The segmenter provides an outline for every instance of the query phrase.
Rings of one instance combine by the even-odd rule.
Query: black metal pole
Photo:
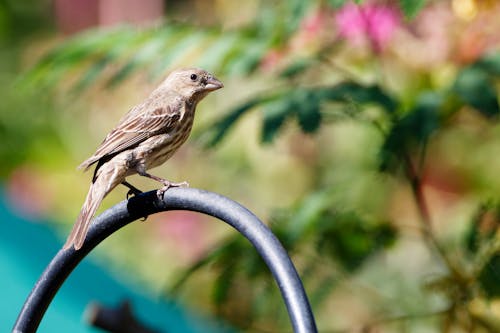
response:
[[[102,241],[114,232],[136,219],[162,211],[175,210],[186,210],[198,212],[218,218],[236,229],[251,242],[268,266],[276,281],[281,292],[287,308],[293,328],[295,333],[313,333],[317,332],[313,314],[301,281],[288,255],[278,240],[273,234],[257,217],[244,207],[230,199],[215,193],[196,189],[184,188],[172,188],[166,192],[163,200],[158,199],[155,191],[144,193],[122,202],[107,210],[94,220],[83,247],[77,251],[70,249],[65,251],[60,250],[49,264],[33,288],[22,309],[13,328],[13,333],[30,333],[36,331],[50,303],[64,281],[83,258]]]

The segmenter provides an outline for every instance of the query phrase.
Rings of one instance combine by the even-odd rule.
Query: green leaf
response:
[[[221,119],[216,122],[207,129],[208,134],[210,138],[207,141],[206,146],[211,147],[215,146],[220,142],[230,129],[234,125],[236,121],[248,111],[257,106],[275,98],[275,96],[263,97],[258,97],[248,101],[237,107],[231,111]]]
[[[249,40],[239,45],[237,51],[231,59],[227,61],[227,62],[223,71],[231,75],[244,75],[248,74],[252,72],[257,68],[260,63],[262,58],[269,48],[269,42],[265,40]]]
[[[427,1],[425,0],[400,0],[400,4],[403,11],[403,12],[407,18],[414,18],[424,6],[425,5]]]
[[[285,16],[286,14],[287,19],[284,23],[287,30],[287,34],[289,35],[296,31],[300,24],[304,16],[307,12],[311,3],[310,1],[298,0],[289,0],[284,2],[286,5],[286,11]]]
[[[495,241],[495,237],[500,229],[500,204],[492,202],[488,202],[480,205],[473,217],[468,231],[465,235],[465,245],[467,250],[472,254],[477,254],[482,246],[489,246],[490,243]]]
[[[488,117],[498,116],[500,109],[497,94],[495,87],[495,83],[490,75],[490,73],[484,70],[484,66],[473,65],[460,72],[454,85],[454,90],[459,97],[466,103],[474,107],[484,115]]]
[[[378,105],[389,114],[394,113],[397,107],[396,101],[382,90],[379,86],[364,86],[354,82],[345,82],[334,86],[321,89],[318,92],[319,98],[339,102],[351,103],[356,105],[365,104],[376,104]]]
[[[267,143],[271,142],[275,137],[279,130],[280,130],[286,119],[288,117],[294,112],[293,105],[290,101],[285,98],[280,99],[272,102],[265,105],[263,109],[263,126],[262,130],[261,137],[262,142]]]
[[[397,107],[397,103],[378,86],[370,86],[366,87],[352,82],[347,82],[330,87],[320,87],[284,90],[268,96],[259,96],[243,104],[231,111],[225,116],[219,120],[206,131],[210,133],[207,146],[213,146],[220,142],[229,130],[242,115],[251,109],[260,105],[264,106],[263,130],[261,138],[263,142],[269,142],[274,139],[287,117],[296,116],[301,129],[307,133],[312,133],[318,130],[322,121],[321,108],[324,101],[334,101],[358,105],[369,104],[378,105],[389,114],[393,114]]]
[[[365,261],[372,256],[393,243],[396,238],[396,230],[390,224],[381,222],[377,223],[370,222],[361,218],[360,216],[353,212],[327,212],[321,219],[317,227],[319,228],[317,245],[318,249],[318,253],[322,253],[328,255],[333,259],[341,264],[343,268],[350,272],[352,272],[360,268]]]
[[[316,62],[313,59],[309,58],[301,58],[296,60],[289,65],[279,73],[279,76],[283,78],[291,78],[295,77],[299,75],[309,68],[309,67]]]
[[[107,84],[109,87],[113,87],[122,82],[137,69],[150,63],[162,52],[167,42],[173,34],[173,30],[167,27],[157,31],[148,31],[144,36],[142,43],[134,53],[130,59],[128,59],[122,67],[116,71],[114,75],[108,80]],[[124,53],[126,50],[120,50],[120,53]],[[130,48],[130,45],[126,46]]]
[[[232,284],[236,274],[236,271],[233,265],[227,265],[222,268],[222,270],[218,272],[218,276],[215,280],[212,294],[213,300],[216,306],[221,306],[227,301],[230,296],[230,292]]]
[[[488,262],[484,267],[480,274],[478,279],[481,286],[489,298],[500,297],[500,253],[496,253],[490,258]]]
[[[386,137],[379,154],[381,161],[380,167],[381,171],[394,171],[402,160],[404,160],[405,155],[420,149],[426,144],[430,137],[440,126],[439,112],[443,102],[442,97],[434,93],[428,93],[421,96],[414,107],[403,117],[396,120]]]
[[[500,52],[495,53],[489,54],[480,59],[476,64],[476,66],[478,66],[484,69],[484,71],[485,71],[491,75],[499,77],[500,75]]]
[[[168,66],[177,59],[183,56],[203,42],[207,37],[207,33],[200,30],[194,30],[187,28],[179,28],[176,32],[172,39],[174,41],[169,44],[168,52],[163,53],[158,61],[152,66],[152,75],[156,78],[164,74]]]
[[[229,55],[232,50],[239,41],[241,37],[238,33],[227,33],[220,36],[216,36],[210,46],[203,52],[203,56],[199,62],[199,67],[208,69],[209,70],[215,70],[219,71],[223,66],[225,62],[225,58]]]
[[[91,65],[90,67],[78,81],[73,88],[74,91],[80,91],[88,87],[95,82],[98,78],[103,72],[104,70],[112,60],[112,57],[108,56],[105,56],[98,61]]]
[[[315,132],[320,126],[322,117],[321,117],[319,101],[315,94],[306,92],[300,93],[298,92],[294,97],[294,106],[297,111],[298,121],[301,128],[304,132],[309,133]]]
[[[334,8],[337,9],[343,6],[347,1],[348,0],[327,0],[328,4]]]
[[[91,62],[88,72],[84,71],[83,76],[76,85],[76,88],[84,88],[94,82],[102,73],[107,64],[117,60],[127,54],[126,50],[135,47],[144,40],[144,36],[127,27],[123,27],[118,29],[106,31],[92,30],[77,36],[58,46],[50,52],[26,74],[27,81],[54,84],[64,75],[68,75],[72,70],[81,68]]]
[[[190,26],[178,24],[171,24],[164,27],[139,30],[124,26],[115,28],[111,30],[92,30],[68,39],[52,50],[38,62],[25,77],[28,81],[35,81],[53,84],[59,81],[73,69],[79,70],[89,64],[88,71],[80,71],[84,74],[76,86],[80,89],[84,89],[101,77],[110,63],[116,63],[120,65],[107,82],[108,86],[113,87],[126,79],[139,68],[147,67],[155,79],[164,73],[172,63],[184,58],[188,55],[192,62],[209,69],[216,70],[220,73],[247,74],[255,70],[269,47],[272,36],[259,37],[254,34],[248,33],[248,29],[236,29],[232,31],[224,31],[213,29],[201,29]]]
[[[100,36],[97,36],[92,30],[81,35],[77,38],[71,40],[56,47],[42,57],[40,61],[24,75],[23,81],[35,84],[50,82],[52,83],[58,80],[61,75],[76,63],[82,61],[90,55],[94,45],[99,42]]]
[[[224,241],[221,245],[206,253],[189,267],[181,272],[178,277],[170,287],[166,288],[166,292],[169,294],[177,293],[182,286],[184,286],[188,279],[197,272],[202,269],[206,269],[206,266],[211,265],[215,262],[219,263],[223,267],[235,266],[235,263],[239,263],[241,254],[248,252],[249,243],[246,240],[239,237],[233,237]]]
[[[291,244],[302,238],[307,237],[310,233],[315,231],[319,220],[331,205],[331,195],[329,191],[319,191],[308,195],[302,199],[299,205],[295,208],[292,216],[290,217],[286,231],[287,238]]]
[[[136,45],[143,40],[138,34],[132,33],[119,33],[107,36],[101,40],[95,42],[100,44],[97,53],[91,56],[99,59],[88,68],[80,79],[72,89],[77,92],[86,88],[95,82],[103,73],[106,67],[121,57],[132,44]],[[97,55],[102,52],[101,56]]]

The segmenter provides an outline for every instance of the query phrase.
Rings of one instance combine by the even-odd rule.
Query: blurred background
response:
[[[500,5],[496,0],[369,0],[352,2],[341,0],[237,1],[224,0],[0,0],[0,90],[1,262],[5,285],[13,286],[9,298],[0,301],[6,330],[10,328],[33,283],[64,240],[81,207],[93,173],[76,170],[76,166],[93,153],[106,134],[131,107],[143,100],[172,68],[197,65],[215,74],[226,85],[199,105],[191,138],[171,160],[153,172],[173,181],[189,181],[191,186],[220,193],[245,205],[270,226],[290,252],[310,297],[320,332],[500,332],[500,134],[498,97],[500,86]],[[291,332],[284,304],[266,267],[247,242],[224,225],[197,214],[178,211],[158,214],[124,228],[100,245],[70,279],[56,299],[40,331],[54,331],[65,317],[73,332],[94,332],[80,319],[90,299],[115,307],[126,298],[145,324],[172,332],[208,332],[208,322],[220,333],[222,325],[241,332]],[[126,198],[126,187],[118,188],[102,203],[101,211]],[[133,176],[128,181],[145,191],[158,187],[156,183]]]

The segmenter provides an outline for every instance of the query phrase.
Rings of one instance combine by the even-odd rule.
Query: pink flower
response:
[[[362,5],[357,5],[351,2],[341,8],[336,15],[336,23],[340,36],[354,43],[358,43],[368,41],[371,45],[375,52],[379,52],[384,48],[391,38],[396,30],[401,25],[401,15],[398,9],[388,5],[384,5],[368,2]]]

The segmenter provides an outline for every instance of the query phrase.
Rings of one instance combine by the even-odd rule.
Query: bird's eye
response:
[[[198,77],[196,74],[191,74],[190,78],[191,78],[192,81],[196,81]]]

